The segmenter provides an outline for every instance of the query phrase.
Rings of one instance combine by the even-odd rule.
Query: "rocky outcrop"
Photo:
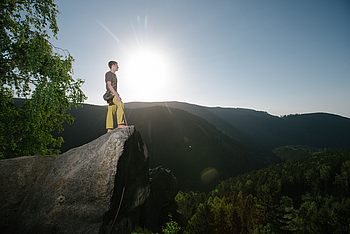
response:
[[[141,206],[149,196],[150,191],[148,171],[148,158],[140,135],[132,126],[124,129],[116,129],[83,146],[71,150],[61,155],[49,157],[22,157],[0,161],[0,233],[128,233],[134,225],[138,225],[141,218]]]
[[[146,203],[145,207],[146,215],[144,220],[147,227],[151,230],[156,233],[161,233],[162,228],[165,224],[171,220],[175,221],[179,224],[184,227],[186,222],[182,216],[177,211],[177,204],[175,200],[175,197],[179,190],[176,177],[174,175],[170,170],[165,168],[161,166],[159,166],[150,170],[150,183],[151,191],[150,196]]]

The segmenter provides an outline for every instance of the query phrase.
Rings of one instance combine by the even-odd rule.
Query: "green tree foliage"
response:
[[[181,191],[176,195],[175,200],[179,209],[186,220],[190,219],[200,203],[204,202],[207,198],[206,194],[202,192],[201,193],[195,192],[191,192],[193,191],[186,193]]]
[[[294,161],[288,162],[262,170],[255,171],[224,181],[217,186],[217,188],[196,203],[194,202],[197,193],[180,193],[177,198],[179,212],[185,215],[189,220],[184,233],[350,233],[350,193],[349,189],[350,175],[350,152],[326,151],[303,161]]]
[[[52,36],[57,38],[58,28],[56,21],[57,7],[53,0],[42,1],[38,0],[23,1],[19,0],[1,0],[0,5],[0,48],[1,52],[0,63],[0,105],[1,109],[0,120],[0,157],[14,157],[24,155],[57,153],[63,139],[53,135],[54,132],[61,131],[63,122],[71,122],[72,118],[67,114],[67,110],[84,101],[86,97],[80,88],[84,81],[72,79],[72,66],[73,58],[69,53],[52,45],[49,40]],[[25,98],[25,102],[17,104],[12,101],[14,96]]]
[[[162,232],[165,234],[176,234],[180,232],[181,230],[181,228],[178,223],[172,220],[171,220],[165,224],[163,228],[162,226]]]

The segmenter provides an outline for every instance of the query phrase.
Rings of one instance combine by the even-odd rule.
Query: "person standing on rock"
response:
[[[105,77],[106,87],[107,91],[110,91],[113,96],[112,100],[108,102],[108,108],[106,120],[106,126],[107,132],[109,132],[113,129],[117,127],[122,128],[126,127],[125,120],[124,108],[124,104],[118,92],[117,91],[117,77],[115,73],[118,71],[119,67],[117,62],[115,61],[109,61],[108,65],[110,69],[107,73],[106,71]]]

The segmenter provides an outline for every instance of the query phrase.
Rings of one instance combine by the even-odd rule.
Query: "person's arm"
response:
[[[107,86],[109,90],[110,90],[113,95],[117,97],[117,100],[121,100],[119,95],[117,91],[113,88],[111,81],[107,81]]]

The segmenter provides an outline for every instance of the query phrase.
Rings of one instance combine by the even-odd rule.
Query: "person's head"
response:
[[[109,67],[112,72],[113,72],[117,71],[119,67],[118,68],[118,63],[115,61],[109,61],[108,64]]]

